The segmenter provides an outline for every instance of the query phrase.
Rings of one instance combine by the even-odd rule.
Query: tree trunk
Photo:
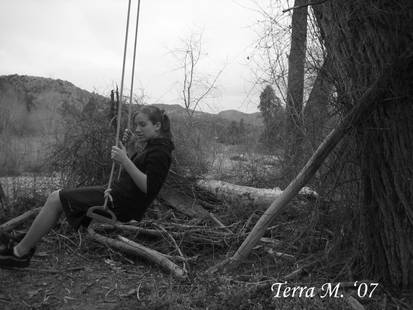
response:
[[[326,58],[315,80],[303,112],[304,118],[304,126],[306,139],[308,143],[306,143],[311,150],[315,150],[329,132],[326,128],[329,117],[328,106],[329,108],[329,97],[333,89],[333,85],[329,79],[327,73],[329,70],[329,59]]]
[[[359,136],[362,167],[361,171],[364,188],[364,197],[362,209],[362,222],[364,226],[366,248],[365,257],[367,263],[371,266],[373,274],[382,278],[384,282],[390,283],[395,286],[406,288],[413,285],[413,162],[413,106],[407,97],[405,100],[386,103],[382,103],[379,107],[361,127]]]
[[[317,20],[321,28],[327,52],[331,58],[335,83],[339,96],[338,101],[343,111],[351,107],[366,87],[379,75],[385,74],[389,77],[388,82],[383,88],[384,94],[377,99],[377,108],[355,128],[354,138],[357,143],[357,150],[361,171],[362,204],[360,206],[363,231],[361,247],[366,267],[364,276],[399,289],[413,288],[413,124],[413,51],[412,25],[413,13],[411,0],[386,0],[375,2],[350,0],[348,1],[329,1],[316,6]],[[396,70],[389,70],[389,64],[396,64]]]
[[[302,154],[302,146],[304,137],[303,132],[302,110],[303,104],[304,68],[306,49],[307,19],[307,6],[299,7],[306,4],[308,0],[295,0],[294,6],[299,8],[294,9],[292,16],[292,24],[291,45],[289,57],[288,82],[285,131],[285,156],[286,164],[284,174],[288,179],[292,179],[300,169],[303,161]]]

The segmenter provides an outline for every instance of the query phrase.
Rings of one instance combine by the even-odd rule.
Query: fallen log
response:
[[[154,224],[171,240],[180,256],[183,260],[183,271],[186,273],[188,273],[188,269],[186,264],[185,261],[185,257],[182,251],[176,241],[170,233],[162,226],[158,224]]]
[[[170,272],[175,276],[180,279],[186,279],[187,275],[185,271],[171,261],[163,254],[155,250],[146,247],[124,237],[118,236],[119,240],[117,240],[103,236],[95,232],[95,231],[91,226],[87,230],[90,237],[94,240],[110,247],[121,251],[128,254],[136,256],[141,257],[162,267]]]
[[[183,280],[187,278],[187,272],[171,261],[163,254],[155,250],[146,247],[133,241],[121,236],[118,236],[119,240],[123,241],[124,243],[133,247],[137,254],[139,251],[139,256],[149,260],[154,263],[155,263],[174,274],[176,277]]]
[[[254,208],[267,207],[284,192],[279,188],[270,189],[266,188],[257,188],[246,186],[242,186],[218,180],[198,180],[196,184],[200,189],[207,191],[215,195],[219,199],[225,201],[230,204],[241,208],[254,206]],[[303,187],[298,194],[300,198],[314,199],[318,198],[318,194],[314,191],[307,187]]]
[[[41,207],[39,207],[28,211],[0,225],[0,231],[4,231],[7,232],[12,230],[16,227],[32,217],[38,214],[41,209]]]
[[[127,232],[132,232],[138,234],[142,234],[153,237],[160,237],[164,236],[162,232],[158,230],[145,228],[133,225],[123,224],[117,223],[113,224],[97,223],[93,226],[95,230],[107,230],[111,231],[117,229]],[[178,235],[183,235],[181,234],[175,234]]]

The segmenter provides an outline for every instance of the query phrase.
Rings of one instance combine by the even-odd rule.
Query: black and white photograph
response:
[[[409,0],[70,0],[4,0],[0,2],[0,309],[9,310],[119,310],[123,309],[172,310],[413,310],[413,2]]]

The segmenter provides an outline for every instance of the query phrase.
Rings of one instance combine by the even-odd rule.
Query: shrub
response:
[[[49,163],[55,171],[61,171],[65,177],[65,181],[66,185],[75,186],[107,183],[111,162],[109,159],[111,147],[114,144],[115,138],[114,130],[110,123],[107,110],[104,106],[105,102],[102,102],[97,99],[92,97],[87,105],[82,110],[68,104],[63,104],[61,112],[63,116],[64,122],[63,127],[64,129],[62,138],[58,140],[49,159]]]
[[[174,165],[173,169],[181,175],[188,175],[195,176],[206,172],[208,168],[208,162],[209,144],[208,139],[202,131],[194,127],[188,127],[186,123],[181,119],[177,118],[173,120],[173,133],[175,148],[173,155],[174,159]]]

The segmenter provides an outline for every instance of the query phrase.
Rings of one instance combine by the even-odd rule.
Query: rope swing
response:
[[[114,225],[117,219],[114,213],[108,207],[108,201],[114,202],[110,194],[112,184],[116,165],[115,161],[112,161],[112,165],[107,188],[105,192],[104,206],[94,206],[88,209],[87,216],[98,221]],[[115,145],[119,148],[119,141],[121,117],[121,109],[123,96],[124,80],[126,59],[128,39],[129,25],[130,16],[131,0],[129,0],[128,3],[127,18],[124,45],[123,59],[121,80],[120,95],[117,114],[117,124]],[[135,69],[136,52],[137,42],[137,37],[139,25],[140,5],[140,0],[138,2],[136,17],[135,35],[134,42],[133,57],[131,81],[129,103],[127,129],[130,129],[131,125],[132,104],[133,88]]]

